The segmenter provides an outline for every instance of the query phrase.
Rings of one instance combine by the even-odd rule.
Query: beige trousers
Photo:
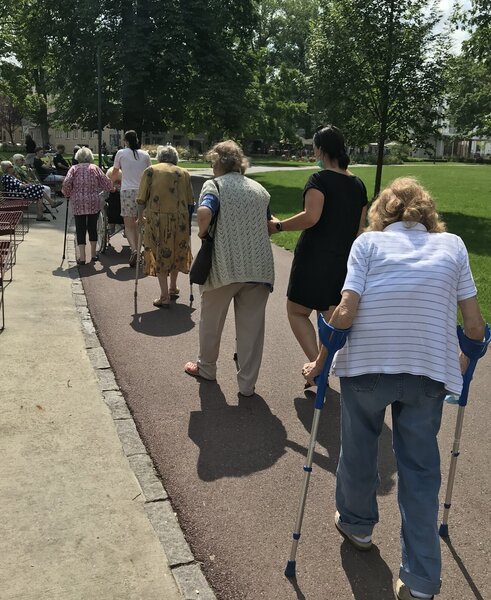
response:
[[[230,303],[233,298],[234,304],[238,366],[237,378],[240,393],[247,395],[253,394],[261,363],[263,351],[265,324],[265,309],[270,292],[268,286],[262,284],[244,283],[234,283],[212,290],[203,292],[201,298],[201,312],[199,333],[200,345],[198,363],[200,375],[208,379],[216,379],[216,362],[218,358],[222,332]]]

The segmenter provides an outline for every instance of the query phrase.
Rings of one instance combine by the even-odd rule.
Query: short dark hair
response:
[[[348,167],[350,160],[346,150],[344,137],[341,131],[336,127],[332,125],[318,127],[313,137],[313,142],[323,153],[328,155],[331,160],[337,159],[340,168],[345,169]]]
[[[62,144],[58,144],[56,147],[57,150],[61,150],[63,151],[65,150],[65,146]]]
[[[37,152],[42,151],[44,152],[44,148],[39,146],[40,147],[36,147],[35,149],[35,153],[39,153]]]

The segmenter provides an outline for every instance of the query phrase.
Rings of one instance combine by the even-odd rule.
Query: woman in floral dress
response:
[[[156,307],[169,308],[171,299],[178,298],[177,277],[179,272],[188,273],[191,265],[189,218],[189,206],[193,206],[194,202],[190,176],[187,171],[177,166],[178,158],[177,152],[171,145],[159,147],[157,151],[158,164],[147,168],[143,173],[137,199],[139,207],[139,221],[144,212],[144,230],[145,274],[156,276],[159,281],[161,294],[153,303]]]

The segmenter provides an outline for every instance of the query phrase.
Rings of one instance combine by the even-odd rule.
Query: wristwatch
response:
[[[283,231],[283,225],[281,221],[279,221],[275,223],[276,230],[279,232]]]

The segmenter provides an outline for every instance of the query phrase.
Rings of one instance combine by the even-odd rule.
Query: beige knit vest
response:
[[[211,272],[203,287],[205,291],[233,283],[255,282],[274,285],[274,268],[272,251],[267,226],[267,211],[270,195],[260,184],[238,173],[229,173],[204,183],[200,198],[209,192],[219,197],[220,205],[214,239],[214,249]]]

